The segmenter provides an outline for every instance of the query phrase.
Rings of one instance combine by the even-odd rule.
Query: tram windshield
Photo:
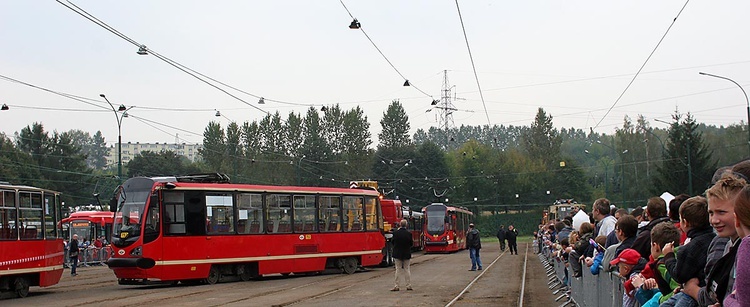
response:
[[[427,233],[430,235],[438,235],[443,233],[445,229],[446,206],[426,206],[427,226]]]
[[[117,209],[113,229],[113,244],[120,247],[129,245],[135,242],[140,235],[141,223],[145,210],[146,202],[150,194],[150,190],[132,190],[122,189],[119,195]]]

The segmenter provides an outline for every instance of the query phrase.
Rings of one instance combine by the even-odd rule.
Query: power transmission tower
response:
[[[439,129],[445,131],[445,139],[444,148],[448,151],[450,142],[455,140],[453,136],[450,135],[450,130],[455,127],[453,117],[453,113],[458,110],[453,104],[452,101],[457,98],[452,96],[452,91],[455,86],[451,86],[448,81],[447,70],[444,70],[444,77],[441,96],[441,99],[434,108],[438,109],[438,115],[440,118]],[[437,104],[434,100],[432,104]]]

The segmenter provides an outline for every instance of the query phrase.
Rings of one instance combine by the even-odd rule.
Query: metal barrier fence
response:
[[[572,277],[572,272],[565,285],[565,266],[563,261],[555,257],[551,256],[551,252],[544,248],[540,255],[540,259],[548,269],[549,282],[551,290],[560,287],[553,294],[564,291],[556,300],[567,299],[562,306],[572,303],[578,306],[613,306],[622,306],[622,298],[624,290],[622,280],[616,272],[612,273],[604,272],[602,269],[598,275],[593,275],[584,263],[581,277]]]
[[[109,258],[110,258],[112,254],[112,250],[110,246],[105,246],[101,248],[80,248],[78,256],[78,266],[104,265]],[[64,267],[70,267],[69,249],[64,250],[65,255],[64,260]]]

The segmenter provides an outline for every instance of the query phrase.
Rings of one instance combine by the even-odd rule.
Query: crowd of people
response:
[[[650,197],[642,208],[618,208],[605,198],[596,199],[589,214],[576,207],[567,217],[539,225],[539,230],[534,233],[538,251],[565,262],[564,284],[569,285],[570,278],[579,278],[584,274],[601,274],[608,271],[621,278],[624,288],[622,300],[624,307],[637,306],[750,306],[750,239],[746,238],[750,233],[750,160],[717,170],[712,181],[713,185],[701,196],[679,195],[668,201],[660,197]]]

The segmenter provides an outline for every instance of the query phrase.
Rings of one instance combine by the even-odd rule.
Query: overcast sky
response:
[[[340,1],[126,1],[76,0],[72,2],[137,42],[192,69],[257,96],[296,104],[267,103],[259,106],[257,98],[228,89],[231,93],[263,111],[237,100],[152,56],[136,55],[138,48],[54,1],[0,1],[0,75],[48,89],[93,99],[91,105],[5,80],[0,80],[0,104],[7,104],[11,110],[0,112],[0,131],[10,135],[35,122],[41,122],[47,131],[79,129],[93,133],[100,129],[110,145],[117,141],[117,127],[114,113],[98,95],[104,92],[114,105],[135,106],[122,124],[123,142],[174,142],[201,143],[203,130],[209,122],[253,121],[278,110],[284,119],[290,111],[304,114],[309,107],[339,103],[344,110],[360,106],[368,117],[375,143],[381,126],[379,122],[391,100],[400,99],[409,115],[412,131],[439,125],[435,112],[428,112],[432,99],[415,88],[402,86],[404,81],[360,31],[347,28],[352,20]],[[727,77],[750,89],[750,0],[690,1],[638,77],[610,113],[605,115],[649,56],[686,1],[459,1],[460,8],[488,113],[483,106],[474,76],[455,1],[401,1],[343,1],[364,30],[390,61],[414,86],[439,100],[445,69],[456,96],[455,125],[483,125],[490,124],[529,125],[540,106],[553,116],[556,127],[594,128],[599,132],[612,133],[626,115],[669,120],[674,110],[693,113],[698,121],[722,126],[746,120],[746,101],[739,88],[729,81],[698,75],[699,70]],[[653,126],[666,127],[661,123],[651,121]],[[214,117],[217,109],[225,116]]]

